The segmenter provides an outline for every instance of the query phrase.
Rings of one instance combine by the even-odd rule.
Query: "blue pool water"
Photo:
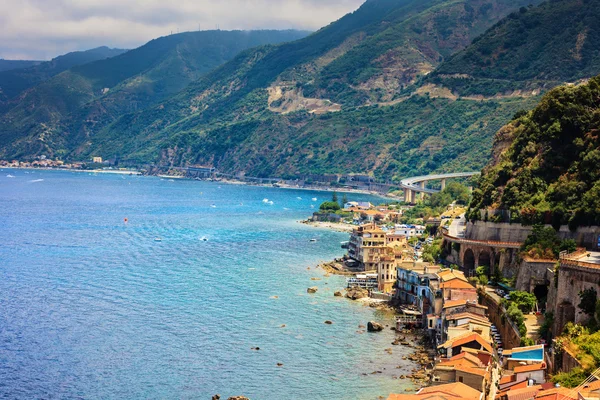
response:
[[[72,172],[1,170],[0,176],[0,398],[31,399],[206,399],[219,392],[223,397],[243,394],[254,399],[374,399],[394,391],[403,392],[407,384],[391,376],[408,373],[412,366],[400,357],[409,350],[395,347],[392,356],[385,352],[394,336],[388,329],[379,334],[357,333],[358,325],[373,319],[392,324],[389,316],[332,294],[345,283],[341,277],[326,277],[313,267],[319,262],[342,254],[339,244],[347,235],[297,224],[313,212],[310,206],[330,197],[327,193],[230,185],[204,182],[162,180],[158,178]],[[375,200],[365,195],[349,195],[350,200]],[[314,296],[305,293],[310,285],[320,289]]]

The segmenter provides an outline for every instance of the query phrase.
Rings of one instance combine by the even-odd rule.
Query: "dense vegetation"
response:
[[[500,131],[496,139],[495,156],[491,165],[485,169],[474,192],[468,217],[473,220],[482,218],[480,210],[491,209],[504,211],[493,215],[495,220],[507,220],[528,224],[551,223],[555,228],[567,222],[572,229],[582,225],[600,224],[600,172],[598,168],[600,137],[600,76],[582,85],[573,87],[565,86],[557,88],[545,95],[538,106],[530,112],[519,114],[507,127]]]
[[[532,232],[527,238],[521,247],[521,251],[530,257],[538,259],[542,258],[551,259],[557,259],[561,251],[566,251],[569,253],[576,251],[576,242],[572,239],[561,240],[558,236],[557,231],[551,227],[546,227],[543,225],[534,225]]]
[[[55,58],[50,61],[39,63],[31,66],[0,72],[0,100],[11,99],[25,90],[51,78],[60,73],[74,67],[96,61],[105,59],[123,54],[127,50],[119,49],[113,49],[106,47],[99,47],[97,48],[85,51],[72,52]]]
[[[21,69],[30,67],[39,64],[44,61],[24,60],[10,60],[0,59],[0,72],[16,69]]]
[[[69,157],[77,159],[97,131],[125,113],[141,110],[154,105],[184,89],[189,83],[235,57],[240,51],[256,46],[293,40],[306,36],[306,31],[212,31],[190,32],[158,38],[138,48],[111,58],[73,67],[29,90],[15,102],[11,103],[12,107],[0,117],[0,157],[20,157],[43,154],[50,157]],[[119,140],[126,142],[127,138],[119,135]]]
[[[597,47],[600,40],[600,0],[586,0],[582,1],[547,1],[536,7],[522,7],[494,26],[483,35],[475,39],[472,45],[452,57],[433,73],[429,81],[452,88],[455,93],[462,95],[478,94],[492,96],[498,93],[509,93],[515,90],[531,91],[549,88],[565,82],[573,82],[599,74],[600,54]]]
[[[518,110],[525,107],[523,98],[484,102],[415,96],[409,99],[401,98],[403,88],[432,70],[453,53],[466,47],[470,41],[512,11],[531,2],[527,0],[400,0],[369,0],[359,9],[304,39],[276,46],[265,46],[246,51],[169,99],[178,82],[188,82],[161,68],[156,76],[129,78],[127,73],[105,84],[101,68],[83,73],[74,70],[31,94],[32,101],[10,111],[3,119],[0,157],[24,157],[42,154],[82,160],[93,154],[136,164],[159,163],[176,165],[210,164],[225,172],[242,172],[254,176],[298,176],[310,173],[374,173],[378,178],[401,177],[412,173],[480,168],[491,145],[491,136]],[[284,93],[286,97],[275,99],[268,94],[266,88]],[[87,89],[74,93],[68,89],[74,81]],[[145,59],[145,53],[130,62],[133,68]],[[328,107],[341,108],[342,112],[328,113]],[[43,101],[57,95],[51,106]],[[97,98],[97,93],[108,88],[108,92]],[[110,77],[122,71],[111,69]]]
[[[423,219],[424,222],[431,217],[439,217],[447,208],[451,203],[456,202],[457,205],[464,205],[468,204],[470,197],[469,189],[465,185],[455,181],[453,181],[448,183],[444,190],[433,194],[417,204],[413,207],[405,211],[402,217],[402,222],[407,223],[414,223],[418,219]]]

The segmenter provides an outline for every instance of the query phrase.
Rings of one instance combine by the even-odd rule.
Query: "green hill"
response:
[[[276,46],[268,46],[246,51],[228,63],[193,83],[181,92],[156,106],[140,112],[126,114],[101,129],[92,129],[72,142],[90,144],[78,147],[70,156],[84,158],[97,153],[108,159],[118,156],[133,163],[210,164],[224,171],[266,176],[332,172],[372,172],[381,177],[447,168],[481,167],[486,161],[480,150],[492,147],[490,137],[524,104],[511,99],[484,103],[418,96],[408,99],[399,97],[402,89],[433,69],[449,55],[464,48],[473,39],[513,10],[530,1],[503,0],[450,1],[446,0],[369,0],[358,10],[301,40]]]
[[[36,63],[35,65],[22,67],[0,72],[0,100],[5,100],[13,98],[23,91],[49,79],[54,76],[70,68],[95,61],[110,58],[124,53],[127,50],[119,49],[113,49],[106,47],[99,47],[91,50],[73,52],[62,55],[55,58],[50,61]]]
[[[520,115],[498,133],[495,144],[493,161],[484,171],[474,192],[469,212],[469,219],[480,219],[485,216],[480,210],[505,210],[504,214],[496,217],[490,211],[488,218],[501,221],[521,222],[526,224],[551,223],[555,226],[568,223],[572,228],[581,225],[596,225],[600,223],[600,172],[598,166],[600,156],[600,76],[578,86],[562,86],[551,91],[543,97],[539,105],[531,111]]]
[[[0,59],[0,72],[17,69],[27,68],[41,63],[44,61],[22,60],[10,60]]]
[[[85,135],[90,127],[103,126],[124,113],[143,109],[173,95],[204,74],[231,59],[241,51],[254,46],[293,40],[306,36],[307,32],[295,31],[265,31],[213,31],[191,32],[167,36],[153,40],[141,47],[111,58],[74,67],[59,74],[26,92],[21,98],[12,102],[12,106],[0,119],[0,152],[3,156],[18,157],[36,155],[42,153],[54,156],[65,156],[84,142],[75,143],[79,134]]]
[[[600,72],[600,54],[598,43],[600,43],[600,1],[594,0],[577,1],[562,0],[546,2],[537,7],[524,7],[510,15],[473,42],[468,48],[456,54],[443,64],[428,78],[429,82],[449,87],[460,96],[479,95],[492,96],[502,93],[510,93],[515,91],[530,92],[539,92],[567,82],[574,82],[594,76]]]

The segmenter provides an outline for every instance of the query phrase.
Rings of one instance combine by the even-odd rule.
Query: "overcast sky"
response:
[[[47,60],[70,51],[89,49],[103,45],[122,48],[134,48],[154,38],[179,31],[215,29],[217,25],[222,29],[302,29],[315,30],[358,8],[365,0],[142,0],[0,0],[0,58]]]

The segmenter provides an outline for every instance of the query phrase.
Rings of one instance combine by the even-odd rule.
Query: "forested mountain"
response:
[[[5,116],[4,132],[19,132],[9,144],[1,144],[0,157],[44,155],[84,160],[94,155],[127,161],[133,164],[212,165],[225,172],[241,172],[253,176],[297,176],[313,173],[374,173],[377,177],[394,178],[434,171],[476,170],[486,164],[494,134],[520,110],[534,107],[547,84],[528,91],[490,90],[484,93],[465,90],[464,80],[480,72],[468,62],[458,61],[503,33],[512,35],[511,21],[522,21],[517,31],[528,43],[531,30],[543,35],[538,24],[525,22],[525,16],[533,16],[555,30],[553,38],[573,39],[575,51],[580,26],[587,26],[587,20],[564,24],[560,10],[575,10],[577,5],[594,10],[600,0],[559,0],[529,8],[530,0],[368,0],[360,9],[303,39],[274,46],[264,46],[244,51],[227,63],[194,81],[179,92],[156,96],[136,109],[136,103],[113,88],[98,99],[86,100],[68,110],[69,122],[38,124],[38,118],[31,118],[32,108],[16,108]],[[594,54],[600,52],[600,41],[581,39],[581,48],[574,55],[585,61],[585,70],[569,72],[578,79],[600,73]],[[517,78],[529,83],[545,78],[559,83],[567,75],[547,75],[550,67],[532,62],[529,73]],[[510,61],[499,63],[481,61],[488,66],[485,73],[497,82]],[[502,59],[513,60],[522,47],[502,44]],[[113,90],[118,93],[117,107],[110,109]],[[460,65],[468,65],[463,74]]]
[[[0,72],[0,101],[10,99],[16,96],[23,91],[40,83],[70,68],[91,62],[105,59],[119,55],[127,51],[122,49],[113,49],[103,46],[91,50],[71,52],[57,57],[48,62],[38,62],[34,65],[26,65],[20,68],[15,68]]]
[[[65,156],[73,152],[74,147],[86,144],[71,138],[89,127],[103,126],[124,113],[139,110],[156,103],[176,93],[201,76],[234,57],[241,51],[256,46],[293,40],[306,36],[309,32],[293,31],[264,31],[212,31],[190,32],[158,38],[138,48],[108,59],[93,62],[71,68],[38,85],[11,102],[9,110],[0,118],[0,154],[12,157],[26,156],[44,153],[50,156]]]
[[[17,69],[27,68],[41,63],[44,61],[22,60],[10,60],[0,59],[0,72]]]
[[[497,24],[482,36],[475,39],[472,45],[453,56],[428,77],[428,81],[449,87],[459,96],[480,95],[493,96],[499,93],[510,93],[517,90],[529,92],[548,89],[566,82],[575,82],[581,79],[585,79],[600,73],[600,50],[598,44],[600,40],[600,2],[596,0],[561,0],[545,2],[538,7],[522,7]]]
[[[481,210],[491,209],[488,217],[493,220],[520,222],[527,224],[551,223],[555,226],[568,223],[572,228],[582,225],[596,225],[600,223],[600,122],[600,76],[578,86],[564,86],[554,89],[544,96],[538,106],[531,111],[520,115],[500,131],[496,137],[493,160],[483,173],[474,192],[469,212],[469,219],[482,219]],[[498,209],[511,212],[495,217],[493,211]]]
[[[470,168],[483,165],[484,160],[472,156],[481,150],[481,142],[490,138],[522,105],[511,100],[485,103],[439,99],[418,96],[408,99],[399,97],[404,86],[411,84],[422,74],[430,72],[446,57],[468,45],[470,41],[509,13],[530,1],[520,0],[482,0],[460,1],[436,0],[369,0],[359,9],[304,39],[276,46],[267,46],[246,51],[228,63],[193,83],[177,95],[141,112],[131,112],[102,127],[89,124],[81,128],[68,127],[70,135],[66,141],[41,142],[29,136],[18,141],[6,154],[43,152],[55,154],[59,147],[67,148],[69,157],[84,159],[96,153],[108,159],[117,156],[135,163],[211,164],[222,170],[264,176],[295,175],[313,172],[372,172],[384,176],[455,167]]]

